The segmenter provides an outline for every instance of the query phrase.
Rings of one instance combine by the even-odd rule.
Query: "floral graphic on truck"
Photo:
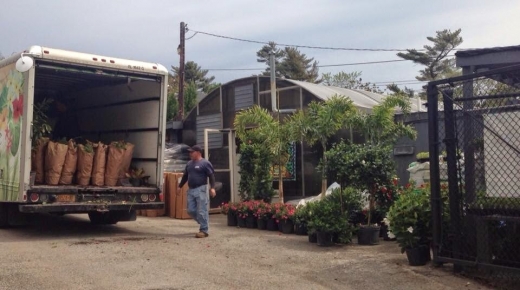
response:
[[[0,201],[17,201],[20,188],[20,177],[21,127],[23,112],[24,97],[23,93],[24,75],[15,69],[15,64],[0,68]]]

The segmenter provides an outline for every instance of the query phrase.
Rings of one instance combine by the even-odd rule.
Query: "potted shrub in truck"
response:
[[[416,155],[417,162],[422,163],[429,161],[429,152],[421,152]]]

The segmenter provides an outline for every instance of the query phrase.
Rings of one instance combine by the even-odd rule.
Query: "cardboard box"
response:
[[[187,210],[187,196],[188,186],[189,185],[185,184],[182,189],[178,189],[178,186],[176,189],[176,197],[175,206],[176,204],[175,218],[180,219],[188,219],[192,218],[188,215]]]
[[[187,219],[191,218],[187,212],[187,194],[188,186],[186,183],[181,190],[178,187],[179,183],[183,175],[182,173],[164,173],[164,183],[163,194],[164,198],[166,215],[171,218],[182,219]]]

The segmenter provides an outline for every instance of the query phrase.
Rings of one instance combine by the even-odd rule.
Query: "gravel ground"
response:
[[[193,236],[199,227],[192,220],[176,220],[163,217],[157,218],[138,217],[138,221],[120,223],[114,226],[91,226],[86,215],[72,215],[63,217],[41,216],[28,227],[0,230],[0,289],[263,289],[436,289],[489,289],[470,280],[453,275],[449,268],[409,267],[405,255],[401,255],[395,242],[383,242],[377,246],[359,246],[355,244],[322,248],[308,242],[306,237],[254,230],[227,227],[225,217],[221,215],[210,215],[210,238],[196,240]]]

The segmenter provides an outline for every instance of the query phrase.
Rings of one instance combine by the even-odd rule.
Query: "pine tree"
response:
[[[201,88],[204,92],[208,92],[208,89],[216,77],[212,76],[208,77],[208,70],[203,70],[196,62],[192,61],[188,61],[185,65],[185,83],[188,84],[194,82],[199,90]],[[179,72],[179,67],[172,66],[172,70],[177,76]]]
[[[273,52],[275,57],[275,64],[277,77],[281,76],[279,68],[281,62],[285,56],[285,51],[276,47],[276,43],[270,41],[268,45],[264,45],[258,52],[257,50],[257,62],[263,63],[267,65],[266,71],[262,72],[262,75],[267,76],[271,75],[270,74],[270,53]]]
[[[424,52],[413,49],[409,50],[405,53],[399,53],[396,55],[406,60],[410,60],[416,63],[426,66],[423,70],[420,70],[420,75],[416,77],[417,80],[422,81],[430,81],[442,78],[453,76],[460,74],[459,70],[455,67],[455,59],[446,56],[464,41],[460,35],[461,29],[452,32],[446,29],[441,31],[437,31],[435,37],[427,37],[427,40],[433,43],[433,45],[423,45],[426,51]]]

